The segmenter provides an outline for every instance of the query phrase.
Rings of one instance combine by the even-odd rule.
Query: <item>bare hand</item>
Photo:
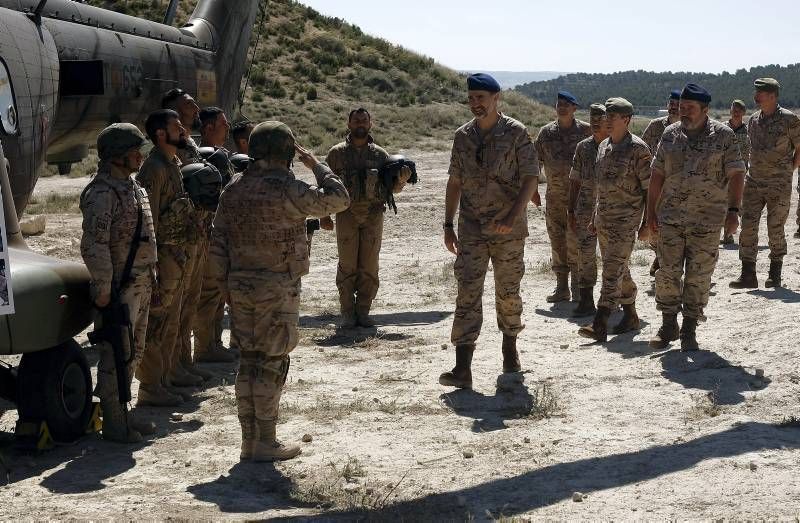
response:
[[[412,175],[411,167],[405,165],[401,167],[399,174],[398,179],[401,184],[406,184]]]
[[[455,232],[452,228],[444,228],[444,243],[447,249],[452,253],[458,255],[459,251],[459,244],[457,236]]]
[[[533,194],[531,198],[531,202],[537,207],[541,207],[541,198],[537,188],[535,192]]]
[[[304,164],[307,168],[312,169],[320,163],[314,156],[312,152],[304,148],[297,143],[295,143],[295,149],[298,155],[299,160]]]
[[[332,231],[334,228],[334,223],[331,217],[328,216],[320,218],[320,228],[324,230]]]
[[[568,213],[568,223],[571,230],[575,233],[577,233],[577,222],[576,217],[574,213]]]
[[[99,308],[103,308],[109,305],[110,301],[111,298],[110,293],[106,292],[98,296],[95,300],[95,305]]]
[[[728,212],[726,216],[725,225],[725,230],[726,234],[732,235],[738,230],[739,224],[739,219],[738,214],[732,212]]]
[[[499,221],[495,223],[494,229],[496,233],[503,235],[508,234],[512,231],[515,220],[512,216],[507,216]]]
[[[638,235],[637,236],[638,240],[643,242],[647,242],[650,237],[650,229],[648,226],[649,221],[645,223],[642,223],[638,231]]]

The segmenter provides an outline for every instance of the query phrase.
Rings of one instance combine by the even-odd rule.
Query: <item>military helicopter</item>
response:
[[[259,9],[259,0],[199,0],[187,23],[182,28],[172,27],[178,1],[171,0],[161,24],[68,0],[0,0],[0,180],[5,216],[15,313],[0,317],[0,355],[23,354],[18,368],[0,364],[0,396],[16,404],[21,419],[44,421],[55,440],[72,440],[85,433],[92,411],[92,382],[86,359],[73,337],[88,327],[93,317],[88,288],[89,274],[84,266],[29,251],[21,234],[18,220],[26,207],[44,163],[57,164],[62,173],[87,155],[87,145],[94,142],[99,131],[112,122],[131,122],[142,126],[147,113],[159,107],[162,95],[173,86],[195,93],[198,104],[220,106],[230,115],[239,96],[252,31]]]

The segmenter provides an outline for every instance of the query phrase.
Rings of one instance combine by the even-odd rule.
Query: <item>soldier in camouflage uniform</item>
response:
[[[238,412],[242,433],[241,460],[269,461],[294,458],[300,451],[299,447],[283,445],[276,440],[276,422],[280,397],[290,364],[289,354],[298,343],[300,280],[309,268],[305,221],[308,215],[320,216],[343,211],[349,203],[347,191],[339,178],[325,165],[320,163],[306,150],[296,145],[291,129],[279,122],[264,122],[255,127],[250,138],[250,155],[255,160],[241,176],[233,180],[224,190],[214,220],[209,262],[214,275],[230,292],[231,310],[241,349],[240,365],[235,385]],[[318,187],[313,187],[297,179],[289,169],[296,148],[300,159],[315,175]]]
[[[637,288],[630,275],[629,262],[637,235],[641,241],[646,239],[646,229],[642,219],[646,202],[646,193],[649,181],[651,155],[648,147],[640,138],[630,133],[628,129],[633,113],[633,105],[623,98],[610,98],[605,103],[608,121],[610,125],[610,136],[599,145],[596,166],[596,183],[597,201],[595,222],[602,258],[602,285],[593,324],[580,328],[579,335],[603,342],[607,340],[608,320],[612,306],[623,305],[624,317],[612,330],[615,335],[639,328],[639,320],[635,306]]]
[[[119,300],[128,306],[135,347],[126,347],[130,359],[130,350],[135,351],[127,370],[129,385],[144,354],[153,272],[156,260],[155,234],[147,194],[130,176],[140,168],[143,159],[139,148],[146,142],[144,135],[132,124],[123,123],[110,125],[100,133],[97,140],[97,148],[100,161],[97,172],[81,194],[80,205],[83,216],[83,235],[81,241],[81,253],[91,277],[91,291],[96,307],[103,308],[110,304],[112,291],[119,292]],[[123,442],[141,442],[141,432],[152,433],[155,428],[145,423],[136,423],[134,418],[126,415],[125,407],[120,404],[113,351],[109,344],[103,344],[98,365],[96,395],[100,398],[103,415],[103,438]],[[133,242],[139,242],[126,282],[121,281]],[[141,214],[141,231],[138,238],[134,236]],[[122,343],[129,344],[126,336]]]
[[[475,118],[457,130],[453,144],[446,195],[444,242],[449,251],[457,255],[454,268],[458,289],[451,339],[456,348],[456,364],[452,371],[441,374],[439,381],[442,385],[463,388],[472,388],[471,360],[483,321],[482,302],[484,282],[489,262],[493,265],[498,329],[503,333],[503,372],[519,372],[521,368],[516,346],[517,336],[524,328],[521,320],[522,302],[519,290],[524,271],[524,244],[528,233],[526,207],[537,191],[539,173],[536,152],[524,125],[498,111],[500,85],[491,76],[481,73],[468,77],[468,92],[470,108]],[[457,209],[459,213],[457,236],[452,226]]]
[[[137,377],[141,383],[138,399],[138,405],[175,406],[180,404],[183,398],[170,384],[168,375],[177,345],[183,291],[186,280],[187,246],[196,242],[196,228],[192,221],[194,207],[184,189],[177,150],[186,146],[187,132],[180,122],[177,113],[171,110],[160,110],[149,114],[145,125],[147,133],[154,146],[135,178],[148,193],[156,232],[158,261],[158,283],[154,291],[147,331],[147,350],[137,372]]]
[[[667,103],[668,115],[651,120],[641,136],[642,140],[648,145],[652,155],[655,155],[657,146],[666,127],[678,121],[679,119],[679,103],[681,90],[677,89],[671,91]],[[654,277],[659,265],[659,261],[657,255],[653,261],[650,268],[650,275]],[[650,244],[653,250],[656,250],[658,240],[657,233],[654,235],[651,231]]]
[[[575,232],[569,227],[567,211],[569,207],[569,175],[577,144],[592,134],[590,124],[573,118],[578,105],[577,99],[567,91],[559,91],[556,105],[557,119],[542,127],[534,143],[540,164],[544,167],[547,183],[545,214],[547,230],[551,246],[551,261],[552,269],[557,278],[557,284],[553,293],[546,298],[549,303],[570,300],[569,274],[572,273],[572,300],[578,301],[578,248]]]
[[[388,153],[375,143],[369,132],[371,128],[371,117],[366,109],[360,108],[350,112],[348,119],[349,134],[345,142],[340,143],[331,148],[326,159],[327,164],[343,181],[351,198],[351,207],[337,214],[335,223],[339,260],[336,279],[342,317],[341,327],[349,328],[359,325],[363,327],[373,327],[374,323],[369,317],[369,312],[379,287],[379,255],[382,239],[384,217],[388,190],[397,193],[401,191],[411,175],[411,171],[405,167],[391,188],[384,186],[379,175],[379,170],[388,158]],[[329,220],[322,220],[321,226],[329,228]]]
[[[784,227],[789,213],[792,189],[791,185],[793,172],[800,164],[800,117],[778,105],[779,83],[771,78],[760,78],[755,81],[755,93],[754,100],[760,109],[753,113],[748,122],[748,135],[751,147],[749,172],[746,178],[742,208],[742,229],[740,235],[739,257],[742,262],[742,273],[738,279],[729,284],[734,288],[757,288],[756,263],[759,224],[762,212],[766,205],[770,255],[770,265],[769,276],[765,283],[766,287],[779,287],[781,283],[782,261],[787,252],[787,246]]]
[[[570,227],[576,235],[578,247],[578,268],[576,276],[580,290],[580,301],[572,315],[576,317],[591,315],[596,312],[593,297],[593,288],[597,281],[597,266],[596,261],[597,239],[596,231],[591,226],[596,199],[595,182],[595,165],[599,144],[608,137],[609,130],[605,107],[601,104],[591,104],[590,109],[590,121],[592,136],[578,143],[569,176],[570,180],[569,207],[568,214]]]
[[[656,274],[656,303],[663,316],[662,326],[650,343],[653,348],[663,349],[680,337],[682,350],[697,350],[696,329],[699,322],[705,321],[704,309],[708,302],[711,279],[717,262],[719,230],[724,224],[726,232],[733,234],[738,226],[738,210],[742,196],[745,168],[734,133],[729,127],[708,117],[709,92],[691,82],[683,89],[680,104],[680,122],[667,127],[653,160],[648,196],[648,225],[651,231],[659,231],[658,255],[660,267]],[[678,331],[677,315],[683,312],[683,324]]]
[[[744,163],[746,167],[749,165],[750,143],[747,135],[747,126],[743,120],[746,113],[746,104],[741,100],[736,99],[732,102],[730,110],[730,120],[725,124],[733,130]],[[723,237],[720,244],[727,245],[734,245],[734,239],[733,234],[723,231]]]

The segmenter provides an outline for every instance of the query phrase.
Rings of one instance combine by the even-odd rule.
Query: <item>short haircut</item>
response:
[[[251,133],[255,125],[253,122],[247,120],[240,122],[233,125],[231,132],[234,141],[243,140],[248,140]]]
[[[200,122],[203,127],[208,124],[214,123],[220,114],[224,114],[224,112],[221,108],[214,106],[210,106],[200,110],[199,115]]]
[[[366,114],[369,119],[371,120],[371,116],[369,112],[365,108],[361,107],[360,107],[350,111],[348,119],[348,122],[352,120],[353,116],[356,114]]]
[[[169,109],[174,107],[178,99],[183,96],[189,94],[182,89],[178,88],[173,88],[166,93],[163,97],[161,103],[162,109]]]
[[[171,119],[179,119],[177,112],[169,109],[160,109],[149,114],[146,120],[145,125],[146,134],[153,144],[157,144],[157,130],[164,130],[165,132]]]

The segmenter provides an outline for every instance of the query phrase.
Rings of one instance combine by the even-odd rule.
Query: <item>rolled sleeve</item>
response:
[[[539,177],[540,172],[539,167],[538,156],[535,148],[527,132],[523,132],[517,144],[516,151],[520,177],[533,176]]]

